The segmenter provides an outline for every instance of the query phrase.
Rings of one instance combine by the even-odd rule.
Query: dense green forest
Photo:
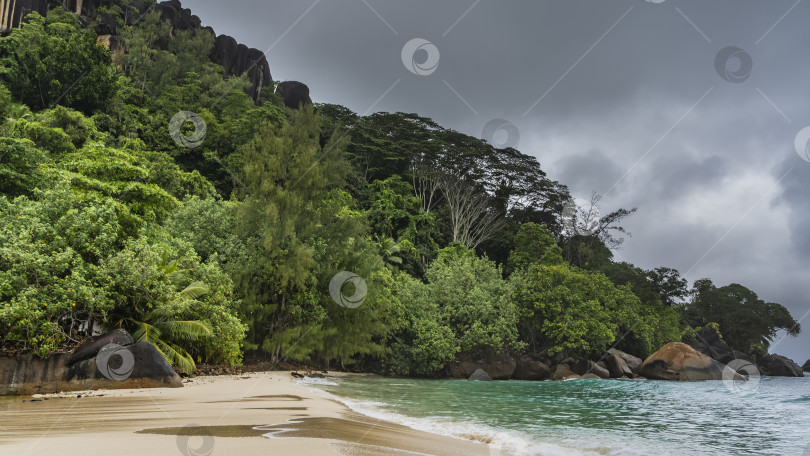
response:
[[[535,158],[512,148],[501,149],[412,113],[379,113],[361,117],[343,106],[324,104],[289,110],[269,89],[256,101],[245,93],[251,83],[244,77],[224,77],[224,69],[208,61],[215,37],[206,29],[172,32],[156,12],[129,26],[120,24],[127,51],[113,55],[72,14],[57,8],[44,17],[32,12],[21,27],[0,40],[0,344],[7,353],[34,352],[41,356],[69,349],[93,331],[124,327],[140,340],[152,340],[177,368],[192,371],[195,362],[240,364],[246,357],[368,369],[395,375],[440,376],[453,361],[506,353],[546,353],[550,356],[598,356],[611,346],[644,357],[671,341],[693,337],[697,328],[713,324],[735,350],[761,355],[780,329],[797,335],[799,327],[784,306],[763,301],[742,285],[717,286],[705,278],[690,288],[676,270],[664,267],[648,270],[612,259],[627,234],[621,224],[634,210],[617,209],[598,217],[593,207],[572,207],[567,187],[550,179]],[[365,279],[368,295],[358,308],[343,307],[329,296],[330,280],[340,271],[350,271]],[[353,295],[355,285],[347,284],[343,294]]]

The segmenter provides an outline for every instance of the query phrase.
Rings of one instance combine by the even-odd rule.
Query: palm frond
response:
[[[159,328],[160,332],[168,339],[189,340],[195,340],[199,338],[212,335],[212,331],[209,326],[202,322],[194,320],[178,321],[177,319],[155,323],[155,327]]]
[[[171,365],[175,366],[187,373],[192,373],[196,370],[196,366],[190,354],[180,347],[174,344],[159,339],[155,344],[156,347]]]
[[[204,295],[210,291],[203,282],[197,281],[192,283],[183,290],[178,293],[179,297],[192,300]]]

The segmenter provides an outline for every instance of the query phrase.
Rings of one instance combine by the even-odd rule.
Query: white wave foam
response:
[[[296,383],[303,386],[311,385],[330,386],[338,386],[338,383],[332,378],[323,378],[307,377],[303,377],[305,378],[297,379]]]
[[[488,444],[490,449],[490,456],[599,456],[609,454],[627,454],[623,452],[613,452],[605,447],[585,450],[551,443],[534,441],[527,436],[514,432],[474,423],[445,418],[416,418],[389,411],[384,409],[388,404],[379,402],[347,399],[316,387],[326,383],[306,382],[299,380],[300,384],[308,389],[341,402],[354,412],[373,418],[403,425],[415,430],[466,440],[473,440]],[[338,386],[337,382],[328,386]]]

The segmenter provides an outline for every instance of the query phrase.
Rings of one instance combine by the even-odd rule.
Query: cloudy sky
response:
[[[615,256],[647,269],[663,265],[677,268],[691,281],[708,276],[719,285],[742,283],[765,299],[786,305],[798,321],[810,312],[810,165],[803,128],[810,126],[810,2],[790,0],[610,0],[506,1],[486,0],[404,1],[382,0],[230,0],[226,2],[188,0],[183,3],[217,31],[266,52],[274,80],[297,80],[309,84],[314,101],[342,104],[361,114],[379,111],[417,112],[446,126],[479,137],[490,120],[506,126],[490,138],[497,143],[519,141],[517,148],[537,157],[551,177],[569,186],[575,197],[588,198],[593,190],[603,195],[602,210],[637,207],[639,212],[624,224],[633,234]],[[795,358],[800,364],[810,357],[810,316],[806,316],[804,335],[778,342],[773,351]]]

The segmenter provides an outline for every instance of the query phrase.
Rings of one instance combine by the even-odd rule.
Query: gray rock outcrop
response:
[[[71,354],[58,354],[45,358],[31,356],[7,357],[0,357],[0,395],[24,395],[52,393],[63,391],[73,391],[103,389],[156,388],[165,387],[183,387],[182,381],[163,356],[151,343],[143,342],[132,344],[132,338],[124,331],[118,330],[91,340],[80,346]]]

